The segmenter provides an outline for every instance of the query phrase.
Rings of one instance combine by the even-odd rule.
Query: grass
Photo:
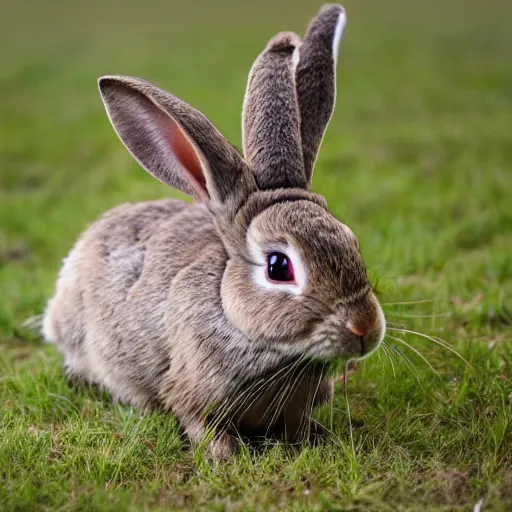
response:
[[[83,386],[69,387],[62,376],[60,355],[21,326],[26,319],[43,311],[61,261],[79,233],[102,211],[120,202],[151,199],[173,194],[142,171],[122,147],[110,127],[94,84],[97,76],[110,73],[137,74],[160,84],[206,113],[236,145],[240,145],[240,112],[247,71],[271,34],[283,29],[302,31],[319,2],[197,2],[176,6],[177,2],[69,2],[57,1],[12,3],[2,21],[0,91],[0,510],[164,510],[183,508],[214,510],[469,510],[483,498],[483,510],[512,510],[512,129],[511,6],[502,1],[400,2],[346,0],[349,22],[340,54],[338,104],[315,171],[314,189],[326,197],[333,212],[357,232],[369,270],[384,303],[429,300],[418,304],[386,305],[388,321],[443,339],[469,362],[465,364],[454,353],[422,337],[393,331],[426,358],[436,373],[413,351],[390,337],[388,355],[382,350],[364,363],[348,383],[355,449],[351,447],[343,389],[337,388],[331,435],[320,446],[292,449],[272,442],[259,452],[244,450],[228,464],[212,465],[186,447],[173,418],[159,413],[141,417],[134,408],[113,404],[107,395]],[[330,410],[318,410],[318,421],[330,425]]]

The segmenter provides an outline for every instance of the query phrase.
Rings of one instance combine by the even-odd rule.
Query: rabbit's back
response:
[[[46,339],[54,343],[65,356],[65,364],[70,375],[95,383],[112,391],[117,398],[146,409],[157,401],[159,379],[168,369],[172,350],[168,335],[168,316],[172,310],[168,299],[174,278],[183,269],[194,263],[211,244],[220,244],[211,215],[205,207],[176,200],[162,200],[142,203],[121,205],[107,212],[84,232],[66,259],[59,275],[55,293],[46,310],[43,329]]]

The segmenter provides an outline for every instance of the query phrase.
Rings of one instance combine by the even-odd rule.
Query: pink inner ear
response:
[[[172,151],[186,170],[188,174],[187,178],[199,199],[207,195],[206,181],[200,159],[191,143],[176,122],[171,117],[170,122],[167,119],[166,127],[167,137]]]

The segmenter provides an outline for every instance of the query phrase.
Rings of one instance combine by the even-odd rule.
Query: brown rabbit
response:
[[[145,410],[157,407],[174,413],[193,443],[199,442],[211,426],[213,433],[212,454],[220,459],[232,453],[234,435],[285,435],[287,439],[298,439],[309,427],[313,407],[328,398],[325,368],[331,358],[354,359],[367,355],[379,345],[385,332],[384,316],[369,282],[355,235],[328,212],[325,200],[309,190],[319,146],[334,108],[337,49],[345,21],[344,9],[338,5],[325,5],[310,24],[303,42],[293,32],[276,35],[257,59],[250,72],[243,110],[243,158],[203,115],[175,97],[141,79],[109,75],[99,79],[99,88],[109,117],[119,137],[141,166],[159,180],[196,198],[196,203],[168,200],[122,205],[108,212],[84,232],[65,261],[44,318],[44,334],[64,355],[67,374],[104,387],[117,399]]]

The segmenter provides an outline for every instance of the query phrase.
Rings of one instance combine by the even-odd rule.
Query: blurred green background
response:
[[[386,305],[388,320],[399,326],[442,337],[472,363],[471,371],[448,351],[420,337],[405,339],[428,359],[439,373],[439,380],[416,354],[399,345],[413,365],[390,351],[395,367],[381,354],[370,359],[350,384],[354,412],[362,426],[355,431],[356,453],[347,455],[347,417],[341,410],[335,422],[336,447],[307,449],[291,459],[280,446],[263,455],[248,455],[221,469],[204,466],[182,449],[175,424],[156,415],[139,421],[136,411],[96,399],[89,390],[69,390],[60,372],[60,358],[51,347],[43,346],[21,324],[43,311],[61,262],[79,233],[104,210],[121,202],[152,199],[175,194],[141,170],[113,133],[94,82],[102,74],[127,74],[146,78],[203,111],[234,144],[240,147],[240,114],[247,75],[253,61],[274,33],[291,29],[301,34],[322,2],[263,0],[258,2],[92,1],[2,1],[0,23],[0,441],[0,505],[12,510],[101,509],[147,509],[186,506],[251,509],[278,507],[357,510],[466,509],[482,497],[492,510],[512,509],[511,315],[512,269],[512,4],[504,0],[466,1],[346,0],[348,23],[339,53],[337,106],[318,159],[313,189],[326,197],[334,214],[357,232],[371,276],[384,302],[433,301],[403,306]],[[158,448],[139,452],[146,441]],[[344,410],[341,393],[336,407]]]

